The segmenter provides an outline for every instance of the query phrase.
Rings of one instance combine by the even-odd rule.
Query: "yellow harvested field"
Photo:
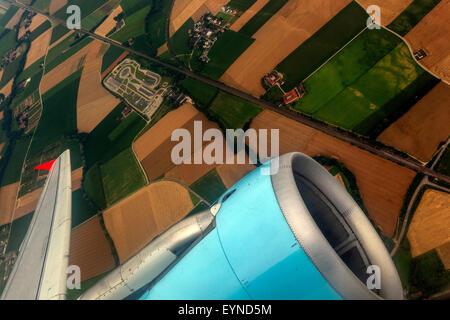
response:
[[[232,25],[231,30],[238,32],[251,18],[269,2],[269,0],[258,0],[246,11],[245,11],[239,19],[235,21],[236,22]]]
[[[44,16],[39,14],[36,14],[32,19],[31,24],[27,27],[29,28],[21,27],[19,30],[18,35],[18,39],[22,38],[22,37],[27,31],[32,32],[37,28],[48,19]]]
[[[210,121],[201,113],[190,104],[184,104],[184,105],[166,115],[151,128],[134,142],[133,147],[138,159],[142,164],[150,181],[153,180],[168,172],[174,165],[171,158],[171,153],[174,146],[179,143],[176,141],[171,141],[171,135],[174,130],[184,128],[193,134],[194,121],[202,121],[203,130],[210,128],[218,128],[217,124]],[[191,144],[192,154],[196,151]]]
[[[101,24],[95,31],[95,33],[99,35],[104,37],[112,30],[113,30],[117,23],[114,19],[118,15],[123,12],[121,5],[117,6]]]
[[[323,26],[347,5],[352,1],[350,0],[290,0],[257,31],[254,35],[255,40],[252,44],[228,69],[220,79],[222,82],[258,97],[265,93],[261,80],[265,74],[272,70],[293,51]]]
[[[67,4],[67,0],[50,0],[49,12],[51,15],[55,13],[60,9],[66,5]]]
[[[75,72],[82,68],[85,62],[85,59],[94,41],[88,45],[84,47],[80,50],[71,56],[63,62],[45,74],[42,78],[40,86],[41,94],[43,94],[58,84],[63,80]]]
[[[186,216],[194,208],[188,190],[176,182],[168,181],[159,181],[151,184],[143,188],[106,210],[103,214],[105,225],[118,253],[121,264],[135,254],[153,239]]]
[[[209,12],[210,12],[209,8],[204,4],[193,14],[191,18],[195,21],[198,21],[201,17]]]
[[[205,11],[205,8],[201,8],[204,6],[215,15],[220,9],[224,5],[229,1],[227,0],[175,0],[171,14],[170,18],[170,22],[169,31],[171,36],[191,17],[195,16],[197,17],[200,13]]]
[[[26,63],[24,69],[26,69],[45,55],[50,42],[52,33],[52,29],[50,28],[44,32],[37,38],[33,41],[32,42],[26,58]]]
[[[257,129],[279,129],[280,139],[280,154],[297,151],[302,152],[310,156],[316,156],[321,155],[334,158],[341,162],[355,175],[360,193],[371,218],[386,236],[393,236],[407,190],[415,176],[415,172],[384,159],[295,121],[273,112],[266,110],[259,114],[252,122],[251,127]]]
[[[422,49],[427,53],[427,56],[419,62],[429,69],[439,77],[449,82],[450,80],[450,41],[448,41],[448,36],[450,33],[450,26],[448,22],[450,14],[450,0],[442,0],[439,4],[420,21],[405,37],[406,39],[412,47],[414,51]]]
[[[39,188],[19,198],[16,203],[16,208],[14,214],[13,221],[23,216],[32,212],[36,209],[42,190],[42,188]],[[75,191],[81,188],[82,180],[83,168],[80,168],[72,171],[72,191]]]
[[[19,8],[12,18],[11,18],[5,26],[6,29],[13,29],[19,22],[21,17],[24,12],[24,9],[20,8]]]
[[[409,228],[407,236],[411,246],[411,253],[413,257],[420,255],[447,243],[450,241],[450,194],[435,190],[428,189],[425,192],[415,212]]]
[[[436,250],[446,270],[450,270],[450,242],[447,242],[447,243],[437,248]]]
[[[17,195],[19,184],[18,182],[0,188],[0,226],[10,223],[13,214],[15,202]]]
[[[11,93],[14,80],[14,78],[12,78],[8,83],[3,86],[4,87],[0,89],[0,94],[2,94],[6,97],[5,98],[9,96]]]
[[[385,26],[389,24],[402,12],[415,0],[357,0],[364,8],[368,8],[371,5],[378,5],[381,9],[381,24]]]
[[[81,76],[78,93],[77,104],[77,123],[79,131],[89,133],[120,103],[120,100],[107,91],[101,84],[101,78],[102,58],[109,45],[96,40],[94,40],[90,46],[89,44],[89,52],[86,58],[85,65]]]
[[[109,242],[106,237],[100,222],[99,216],[95,216],[73,229],[71,234],[70,255],[70,265],[79,265],[81,272],[81,281],[84,281],[112,270],[116,265],[114,258],[112,254],[112,249]]]
[[[206,0],[205,3],[206,6],[213,15],[216,15],[222,7],[228,3],[230,1],[228,0]]]
[[[385,144],[407,153],[423,162],[428,162],[432,157],[441,142],[446,140],[450,134],[450,114],[449,110],[450,102],[450,86],[441,82],[434,88],[404,115],[381,133],[377,140]]]

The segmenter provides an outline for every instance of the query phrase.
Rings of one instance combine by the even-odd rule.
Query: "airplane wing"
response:
[[[53,163],[46,181],[30,226],[20,248],[18,257],[1,297],[2,300],[60,300],[66,298],[66,272],[69,261],[69,254],[71,227],[71,174],[70,153],[68,149]]]

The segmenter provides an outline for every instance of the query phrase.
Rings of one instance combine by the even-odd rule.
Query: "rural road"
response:
[[[292,111],[279,108],[274,104],[256,97],[220,82],[190,71],[184,68],[177,67],[118,43],[108,38],[100,36],[88,30],[82,28],[77,31],[106,43],[115,46],[167,68],[168,69],[198,80],[215,87],[221,90],[261,106],[266,109],[270,110],[315,129],[374,154],[385,159],[415,171],[450,184],[450,177],[428,168],[412,158],[408,156],[403,156],[393,152],[387,148],[374,145],[367,139],[354,136],[349,133],[341,131],[336,128],[313,120],[299,113]],[[55,22],[65,25],[65,21],[56,18],[27,5],[18,2],[8,1],[12,4],[45,16]]]

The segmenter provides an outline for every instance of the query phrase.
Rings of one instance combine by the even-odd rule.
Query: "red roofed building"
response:
[[[283,79],[283,75],[278,72],[275,70],[272,71],[264,76],[264,80],[267,86],[271,87],[278,83],[282,84],[284,83],[282,79]]]
[[[300,97],[299,93],[297,89],[298,88],[294,88],[294,89],[290,91],[283,95],[283,98],[284,104],[288,104],[297,101]]]

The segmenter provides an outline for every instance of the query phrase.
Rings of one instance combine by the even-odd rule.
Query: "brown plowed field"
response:
[[[381,24],[385,26],[389,24],[402,12],[415,0],[359,0],[358,2],[365,8],[367,8],[371,5],[378,5],[381,9]]]
[[[19,184],[18,182],[0,188],[0,226],[10,223],[13,213],[15,202],[17,195]]]
[[[192,210],[193,206],[189,193],[185,188],[176,182],[166,181],[161,181],[148,185],[105,211],[103,214],[105,225],[114,242],[121,264],[140,250],[154,238],[166,230],[185,216]]]
[[[50,28],[43,33],[37,38],[33,41],[32,42],[26,58],[26,63],[24,69],[28,68],[30,66],[38,60],[45,55],[50,42],[52,33],[52,29]]]
[[[73,229],[71,234],[70,257],[70,265],[76,265],[80,267],[81,273],[81,281],[87,280],[94,277],[102,274],[113,269],[116,265],[112,254],[112,250],[110,244],[106,238],[100,223],[99,216],[95,216]]]
[[[73,55],[57,66],[45,74],[42,78],[40,86],[41,94],[43,94],[58,84],[63,80],[72,74],[80,69],[84,65],[86,57],[94,41],[88,45],[84,47]]]
[[[450,194],[443,192],[429,189],[425,191],[415,212],[409,228],[407,236],[411,246],[411,253],[413,257],[415,257],[438,247],[447,243],[450,241]]]
[[[228,0],[206,0],[205,3],[209,10],[213,15],[216,15],[223,6],[225,5],[230,1]]]
[[[95,31],[95,33],[101,36],[105,37],[116,25],[117,24],[114,18],[118,15],[123,12],[122,8],[120,5],[116,7]]]
[[[263,95],[265,91],[261,84],[261,80],[265,74],[272,70],[293,51],[325,24],[347,5],[352,1],[350,0],[290,0],[287,4],[282,7],[277,13],[254,34],[255,41],[228,69],[220,79],[222,82],[256,96]]]
[[[254,15],[266,5],[269,1],[270,0],[257,0],[250,8],[241,15],[237,21],[232,25],[231,30],[238,32],[249,20],[253,18]]]
[[[393,163],[363,150],[278,114],[267,110],[257,116],[252,122],[251,127],[257,129],[280,129],[280,154],[297,151],[312,156],[320,155],[337,158],[341,162],[354,174],[366,208],[375,224],[379,226],[385,236],[393,236],[407,190],[415,176],[415,172]]]
[[[107,91],[101,84],[101,72],[103,55],[108,47],[109,46],[95,39],[90,46],[89,52],[86,58],[85,65],[81,76],[78,93],[77,104],[77,123],[79,131],[89,133],[120,103],[120,100]]]
[[[442,0],[439,4],[420,21],[405,37],[414,50],[424,49],[428,56],[426,57],[419,62],[424,65],[439,77],[449,82],[450,80],[450,41],[448,40],[450,32],[450,26],[448,22],[450,14],[450,0]]]
[[[171,141],[171,135],[174,130],[183,128],[188,130],[193,138],[194,121],[202,121],[203,131],[209,128],[218,128],[217,124],[210,121],[201,113],[190,104],[186,104],[171,112],[164,117],[145,133],[134,142],[133,147],[139,160],[142,164],[150,181],[158,178],[174,167],[171,157],[171,153],[174,146],[179,143],[176,141]],[[192,153],[196,152],[192,146],[191,146]]]
[[[450,102],[450,86],[442,82],[433,89],[404,115],[381,133],[377,140],[385,144],[407,153],[424,162],[428,162],[432,157],[441,142],[446,140],[450,134],[450,114],[449,110]]]
[[[58,11],[60,9],[67,4],[67,0],[51,0],[49,8],[49,12],[51,15]]]

